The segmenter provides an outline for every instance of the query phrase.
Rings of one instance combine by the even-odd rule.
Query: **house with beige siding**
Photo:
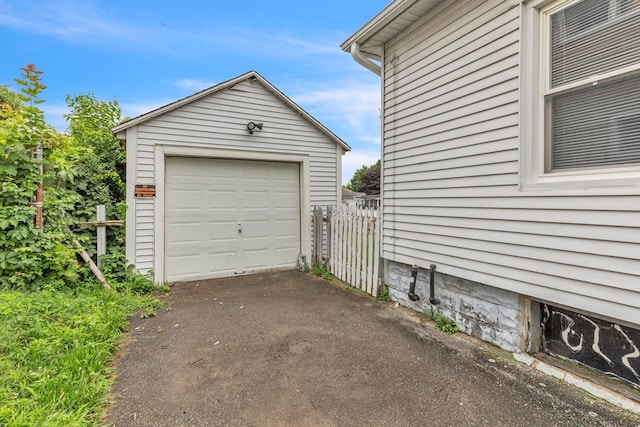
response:
[[[640,0],[394,0],[340,46],[358,62],[380,76],[382,99],[382,253],[386,281],[393,299],[422,312],[433,308],[455,320],[464,331],[512,351],[544,351],[591,366],[640,387],[640,91]]]
[[[341,201],[341,156],[350,149],[348,145],[255,71],[251,71],[121,124],[113,129],[114,134],[126,144],[127,168],[126,258],[142,273],[152,272],[155,282],[187,281],[231,276],[280,269],[294,268],[311,253],[311,233],[310,214],[312,205],[339,205]]]

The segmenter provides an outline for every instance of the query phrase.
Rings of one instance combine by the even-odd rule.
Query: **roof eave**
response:
[[[387,40],[383,40],[375,45],[369,45],[368,42],[381,31],[391,22],[419,0],[394,0],[355,33],[340,45],[342,50],[349,53],[352,45],[357,42],[360,47],[361,52],[376,59],[380,59],[382,55],[382,46]]]
[[[180,107],[231,87],[242,81],[249,79],[255,79],[259,81],[275,95],[304,117],[308,121],[314,125],[334,142],[339,145],[346,151],[350,151],[351,147],[345,142],[313,117],[302,108],[269,82],[256,71],[250,71],[239,76],[166,105],[139,116],[123,123],[112,128],[112,132],[119,139],[124,139],[125,131],[130,128],[148,121],[163,114],[174,110]]]
[[[112,129],[112,133],[116,134],[129,128],[140,124],[150,120],[163,114],[200,99],[233,86],[239,82],[255,76],[256,78],[260,75],[254,71],[250,71],[237,77],[203,90],[191,95],[168,104],[143,114],[116,126]]]
[[[360,52],[365,55],[377,60],[381,59],[383,52],[384,46],[398,35],[414,24],[417,18],[427,13],[439,3],[439,0],[394,0],[366,24],[340,45],[341,49],[346,52],[350,52],[353,45],[357,44]]]

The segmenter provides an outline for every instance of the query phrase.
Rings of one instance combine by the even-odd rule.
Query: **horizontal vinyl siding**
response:
[[[639,189],[613,189],[609,195],[601,190],[550,193],[521,191],[518,187],[519,132],[518,125],[519,10],[499,0],[483,2],[457,0],[443,2],[411,29],[385,47],[384,82],[384,203],[383,254],[386,259],[426,268],[434,262],[440,272],[510,290],[542,300],[615,318],[638,325],[640,321],[640,205]]]
[[[309,155],[310,191],[311,205],[336,205],[338,184],[337,169],[338,162],[336,145],[322,132],[260,84],[256,82],[244,81],[235,86],[178,108],[135,127],[137,144],[136,184],[151,184],[155,182],[155,144],[183,145],[193,147],[219,148],[225,150],[262,151]],[[136,265],[140,270],[153,269],[154,226],[153,201],[142,201],[138,199],[136,205]],[[249,121],[264,122],[264,129],[249,135],[246,126]]]
[[[136,268],[143,272],[153,270],[154,256],[154,200],[135,199],[136,219],[136,234],[135,239],[136,245],[135,252],[136,260],[135,262]]]

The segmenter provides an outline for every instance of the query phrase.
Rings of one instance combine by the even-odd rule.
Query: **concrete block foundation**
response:
[[[432,308],[443,315],[455,321],[462,332],[494,344],[510,352],[519,352],[526,348],[527,337],[529,333],[524,325],[522,313],[522,297],[518,294],[479,283],[435,272],[435,298],[439,300],[439,304],[433,307],[429,302],[430,277],[428,269],[419,269],[414,293],[419,296],[419,301],[411,301],[408,297],[412,269],[411,265],[388,261],[387,266],[389,293],[391,299],[405,306],[420,312],[429,312]]]

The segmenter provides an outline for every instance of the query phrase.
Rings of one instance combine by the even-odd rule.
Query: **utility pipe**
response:
[[[418,301],[419,297],[415,294],[415,288],[417,279],[417,275],[419,267],[415,264],[412,268],[412,272],[410,282],[410,286],[408,294],[409,299],[412,301]]]
[[[438,305],[439,304],[439,300],[435,298],[435,275],[436,265],[431,263],[430,268],[430,296],[429,300],[430,304],[434,305]]]

